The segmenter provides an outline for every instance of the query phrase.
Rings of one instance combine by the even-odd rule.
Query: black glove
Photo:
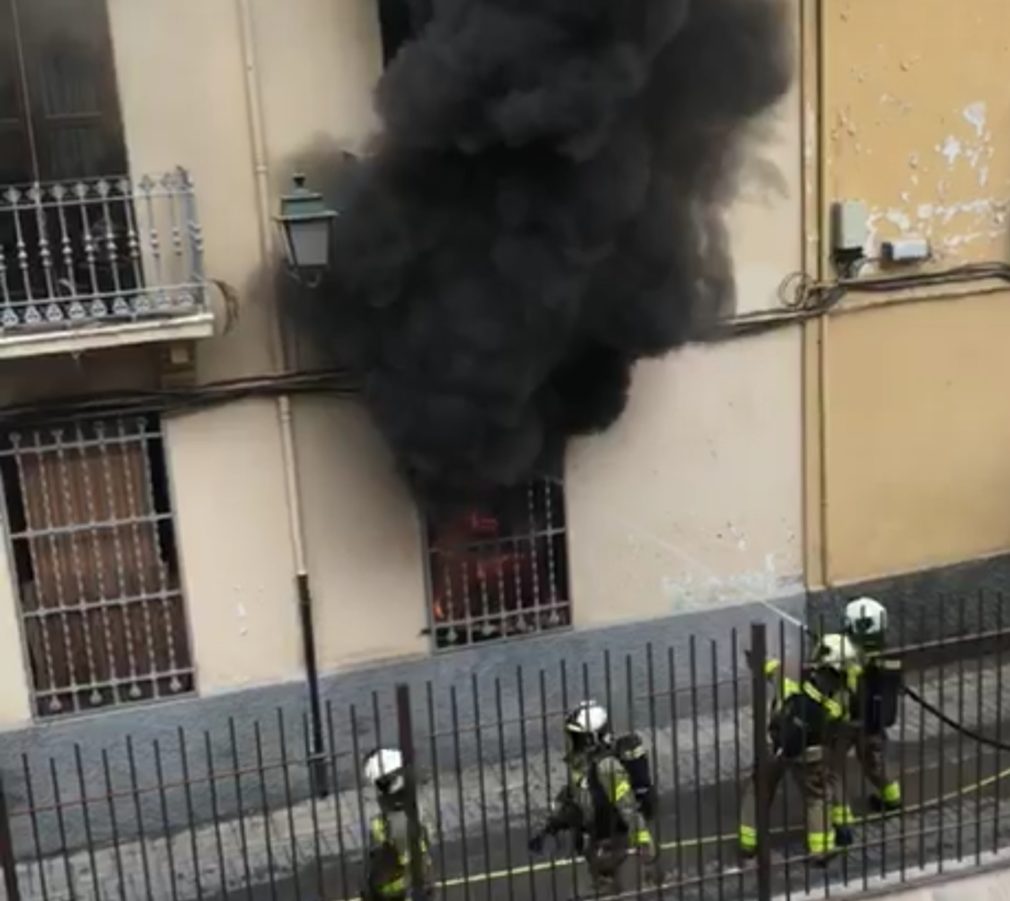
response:
[[[847,847],[853,844],[855,839],[852,827],[844,825],[834,827],[835,842],[837,847]]]
[[[533,836],[528,843],[528,847],[531,854],[536,855],[540,855],[543,851],[545,836],[543,832],[540,832]]]

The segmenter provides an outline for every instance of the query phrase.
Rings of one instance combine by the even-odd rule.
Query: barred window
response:
[[[483,506],[468,509],[440,522],[429,521],[427,530],[432,632],[436,649],[442,649],[529,635],[570,625],[571,615],[563,481],[555,477],[543,477],[506,491]]]
[[[178,695],[194,690],[194,676],[179,571],[162,432],[157,417],[79,421],[0,433],[0,471],[13,570],[15,574],[35,712],[42,717],[88,711]]]

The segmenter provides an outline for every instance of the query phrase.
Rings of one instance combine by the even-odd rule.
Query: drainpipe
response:
[[[311,717],[314,788],[322,798],[328,791],[312,599],[306,556],[291,402],[289,395],[283,394],[277,398],[277,411],[281,437],[286,502],[298,608]],[[265,270],[275,261],[269,173],[255,38],[254,15],[250,0],[236,0],[240,30],[251,146],[256,187],[261,259]],[[288,369],[288,355],[280,308],[271,321],[271,349],[275,370],[283,372]]]

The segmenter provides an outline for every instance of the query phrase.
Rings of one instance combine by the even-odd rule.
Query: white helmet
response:
[[[816,666],[829,668],[841,672],[848,666],[857,662],[859,658],[858,650],[851,640],[845,635],[838,633],[828,633],[821,638],[814,650],[812,663]]]
[[[576,751],[608,743],[610,733],[608,712],[594,700],[588,700],[581,703],[568,714],[565,721],[566,734],[570,748]]]
[[[846,606],[844,614],[845,632],[860,642],[868,640],[881,640],[887,627],[887,610],[879,601],[871,597],[859,597],[849,602]]]
[[[401,752],[397,749],[377,749],[368,754],[365,759],[363,768],[365,779],[372,784],[381,792],[385,794],[394,794],[402,790],[404,786],[403,770],[404,766]]]

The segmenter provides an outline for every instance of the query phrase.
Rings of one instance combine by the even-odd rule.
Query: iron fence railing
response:
[[[933,877],[956,865],[983,865],[1010,843],[1010,732],[1005,725],[1008,630],[1002,597],[892,611],[891,642],[903,661],[906,687],[886,751],[887,768],[904,792],[901,809],[885,815],[868,808],[871,787],[854,756],[839,769],[839,795],[855,809],[854,842],[823,866],[806,852],[804,780],[772,786],[766,728],[771,691],[763,663],[775,656],[791,674],[807,656],[808,633],[782,621],[777,629],[756,624],[749,634],[644,646],[638,652],[576,661],[546,660],[540,667],[473,673],[467,681],[443,686],[431,682],[374,691],[364,703],[323,706],[324,754],[315,753],[310,713],[284,711],[197,731],[164,727],[153,736],[85,746],[62,744],[43,755],[30,752],[0,761],[0,856],[8,901],[64,899],[169,899],[268,898],[335,901],[359,896],[376,798],[361,776],[361,760],[375,746],[399,746],[407,757],[413,827],[427,827],[437,896],[463,899],[588,898],[597,894],[585,862],[564,835],[534,855],[528,846],[569,775],[564,758],[563,720],[570,707],[589,697],[608,707],[616,732],[637,731],[648,750],[659,805],[651,827],[659,853],[658,868],[631,854],[621,868],[619,894],[630,897],[738,899],[845,894]],[[758,857],[748,861],[737,853],[741,796],[756,775]]]
[[[49,331],[102,323],[154,320],[201,312],[205,309],[202,229],[197,215],[194,185],[187,171],[181,169],[156,177],[114,177],[22,186],[0,186],[0,337],[32,331]]]

